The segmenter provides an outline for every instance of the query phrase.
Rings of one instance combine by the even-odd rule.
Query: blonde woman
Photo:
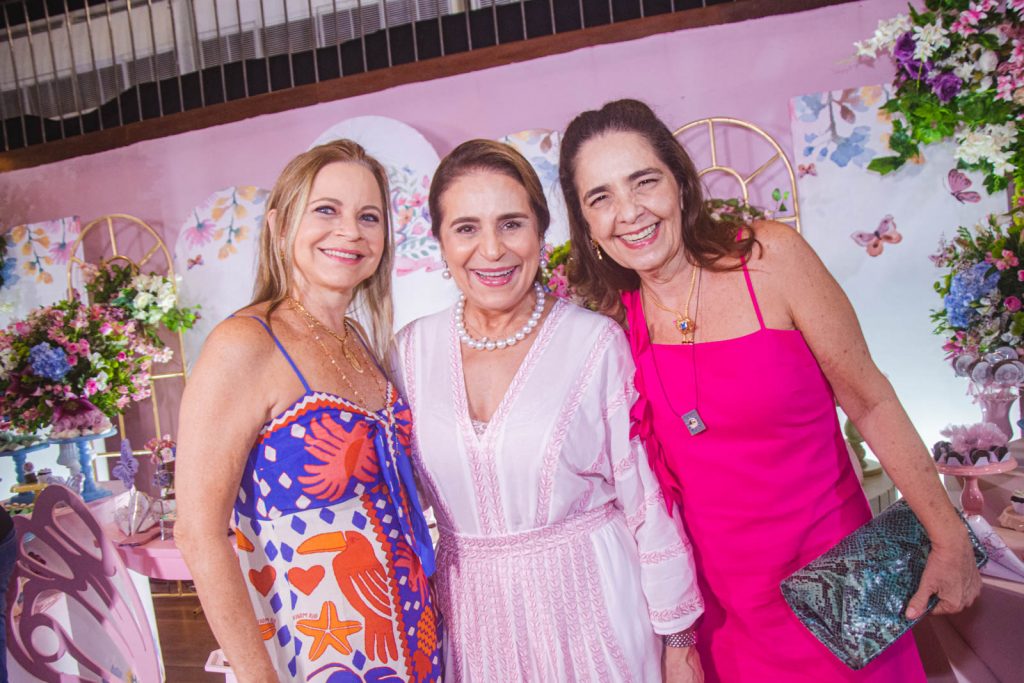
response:
[[[439,681],[441,631],[426,578],[433,572],[434,555],[416,495],[407,453],[411,429],[409,409],[381,370],[377,359],[387,343],[392,323],[390,280],[393,247],[388,224],[386,171],[358,145],[344,139],[317,147],[292,159],[278,180],[268,202],[253,303],[219,325],[208,338],[182,401],[177,469],[178,522],[174,534],[192,574],[208,620],[239,681],[252,683],[333,679],[336,673],[390,680]],[[371,319],[369,341],[345,313],[362,304]],[[224,525],[231,518],[238,556]]]

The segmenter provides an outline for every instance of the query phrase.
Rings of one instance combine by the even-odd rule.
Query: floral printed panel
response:
[[[406,124],[390,118],[377,116],[363,116],[348,119],[330,127],[315,140],[311,147],[338,139],[350,139],[360,144],[387,169],[390,188],[390,215],[395,244],[394,275],[393,287],[396,329],[414,319],[444,308],[453,301],[457,293],[453,285],[441,277],[443,266],[439,244],[431,235],[431,221],[427,201],[430,183],[439,162],[439,156],[432,146],[418,131]]]
[[[560,132],[544,129],[531,129],[499,138],[499,141],[510,145],[518,151],[528,160],[540,179],[551,215],[551,220],[545,241],[554,245],[561,244],[569,238],[565,201],[562,193],[558,175],[560,147]]]
[[[190,363],[194,361],[206,337],[216,324],[249,302],[252,295],[260,232],[262,228],[268,191],[254,186],[237,186],[216,191],[188,214],[179,231],[174,251],[174,271],[180,276],[179,299],[182,306],[201,305],[200,318],[192,329],[184,333],[186,360]]]
[[[891,381],[926,443],[937,441],[940,429],[950,422],[977,422],[979,412],[966,395],[966,382],[956,379],[944,358],[941,339],[933,334],[929,313],[944,304],[932,287],[940,273],[928,257],[937,251],[941,236],[952,237],[958,225],[973,225],[988,213],[1006,209],[1006,197],[986,195],[979,174],[956,170],[955,143],[934,144],[924,149],[924,156],[886,177],[865,168],[873,157],[888,154],[887,137],[892,130],[885,112],[879,110],[890,94],[886,85],[800,95],[791,100],[791,128],[803,233],[852,301],[875,361]]]
[[[81,223],[77,216],[17,226],[3,232],[6,236],[7,246],[2,265],[3,283],[0,287],[0,326],[6,326],[10,321],[24,317],[31,309],[53,303],[67,296],[68,291],[67,268],[71,250],[81,231]]]

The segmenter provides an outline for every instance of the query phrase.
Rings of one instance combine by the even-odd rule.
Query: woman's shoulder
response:
[[[256,364],[265,362],[276,350],[276,345],[269,331],[265,328],[267,307],[263,304],[244,308],[217,324],[204,341],[200,358],[205,358],[208,364],[211,360],[222,366],[251,369]]]
[[[616,339],[620,338],[625,342],[625,333],[621,326],[612,318],[600,312],[596,312],[567,300],[562,300],[556,304],[566,307],[564,313],[567,322],[572,328],[573,337],[581,346],[586,345],[586,338],[597,338],[609,335]]]
[[[769,220],[758,220],[753,222],[745,229],[752,232],[757,242],[751,257],[752,261],[762,260],[768,262],[785,263],[804,258],[813,251],[806,241],[794,227],[777,221]]]

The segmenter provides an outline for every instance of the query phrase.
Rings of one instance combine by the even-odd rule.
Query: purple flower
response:
[[[947,103],[957,96],[961,89],[962,85],[961,79],[951,72],[945,72],[932,77],[929,83],[934,93],[943,104]]]
[[[897,61],[901,63],[909,61],[913,59],[916,45],[911,32],[906,32],[899,37],[892,48],[892,55]]]
[[[54,381],[60,381],[71,369],[65,351],[59,347],[54,347],[45,341],[32,347],[29,353],[29,360],[32,371],[36,376]]]

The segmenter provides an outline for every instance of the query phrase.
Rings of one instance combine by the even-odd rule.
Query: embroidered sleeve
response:
[[[670,514],[657,479],[652,472],[640,438],[630,436],[630,408],[636,395],[632,381],[633,365],[626,339],[621,339],[621,344],[612,345],[608,386],[606,429],[617,497],[637,546],[641,569],[641,580],[655,632],[665,635],[680,632],[692,626],[703,611],[703,605],[696,579],[696,573],[690,545],[678,516],[678,508]],[[628,398],[623,398],[624,387],[628,387]]]

